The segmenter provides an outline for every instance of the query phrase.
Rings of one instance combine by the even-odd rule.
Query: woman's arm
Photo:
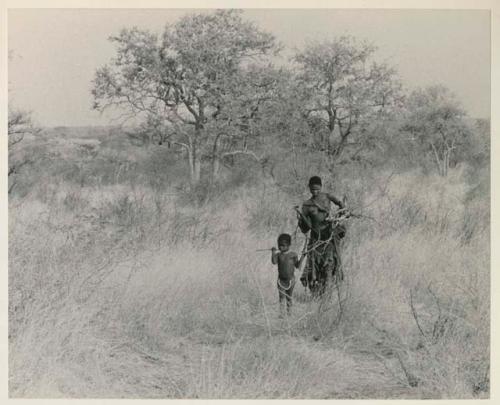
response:
[[[300,210],[296,209],[297,212],[298,224],[299,227],[303,233],[307,233],[312,227],[312,225],[308,217],[307,216],[308,212],[306,207],[303,207],[302,212]]]
[[[338,199],[333,195],[329,193],[327,193],[327,196],[329,200],[335,204],[340,208],[343,209],[344,207],[344,205],[341,200]]]

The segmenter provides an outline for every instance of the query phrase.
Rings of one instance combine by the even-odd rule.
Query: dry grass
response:
[[[9,291],[9,351],[10,395],[16,397],[219,398],[467,398],[488,396],[489,364],[489,305],[489,215],[488,195],[466,200],[468,188],[459,172],[446,179],[409,174],[378,177],[391,181],[377,183],[359,178],[350,184],[351,201],[374,219],[353,219],[345,245],[346,280],[343,286],[344,311],[339,324],[332,324],[338,307],[308,300],[300,286],[296,288],[295,312],[289,320],[278,319],[276,273],[267,254],[254,252],[273,245],[279,232],[294,230],[293,202],[271,187],[240,188],[197,205],[186,204],[186,197],[171,195],[173,191],[134,184],[83,186],[40,182],[27,198],[10,200]],[[300,234],[293,247],[300,249],[302,241]]]

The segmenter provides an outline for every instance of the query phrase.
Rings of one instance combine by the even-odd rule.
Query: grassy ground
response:
[[[397,174],[385,173],[351,179],[338,187],[350,196],[349,206],[371,218],[352,219],[344,245],[346,279],[342,285],[343,313],[338,323],[338,295],[327,302],[312,302],[300,286],[296,286],[294,314],[288,319],[279,319],[275,272],[268,253],[259,253],[255,250],[272,246],[279,233],[296,229],[292,207],[307,195],[292,200],[269,183],[227,190],[205,202],[183,192],[134,179],[127,181],[87,184],[46,177],[21,197],[11,198],[9,216],[9,388],[11,397],[222,398],[480,398],[489,396],[489,196],[457,170],[446,179],[414,173]],[[299,232],[293,246],[299,251],[304,239]]]

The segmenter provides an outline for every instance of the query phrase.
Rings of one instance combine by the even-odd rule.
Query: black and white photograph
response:
[[[484,8],[218,8],[207,5],[191,8],[7,8],[7,81],[6,192],[8,223],[2,225],[8,245],[6,322],[9,399],[236,399],[425,400],[490,399],[491,322],[491,182],[491,10]]]

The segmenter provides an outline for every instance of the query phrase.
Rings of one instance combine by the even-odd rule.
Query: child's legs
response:
[[[286,292],[282,287],[280,284],[279,280],[278,279],[277,288],[278,288],[279,300],[280,311],[283,315],[284,312],[284,308],[286,299]]]
[[[287,282],[282,282],[281,283],[279,279],[277,284],[279,295],[280,308],[282,312],[284,311],[285,301],[289,313],[290,312],[292,303],[292,296],[293,290],[295,283],[295,278]]]
[[[285,302],[286,300],[286,291],[279,286],[278,285],[279,300],[280,304]]]

